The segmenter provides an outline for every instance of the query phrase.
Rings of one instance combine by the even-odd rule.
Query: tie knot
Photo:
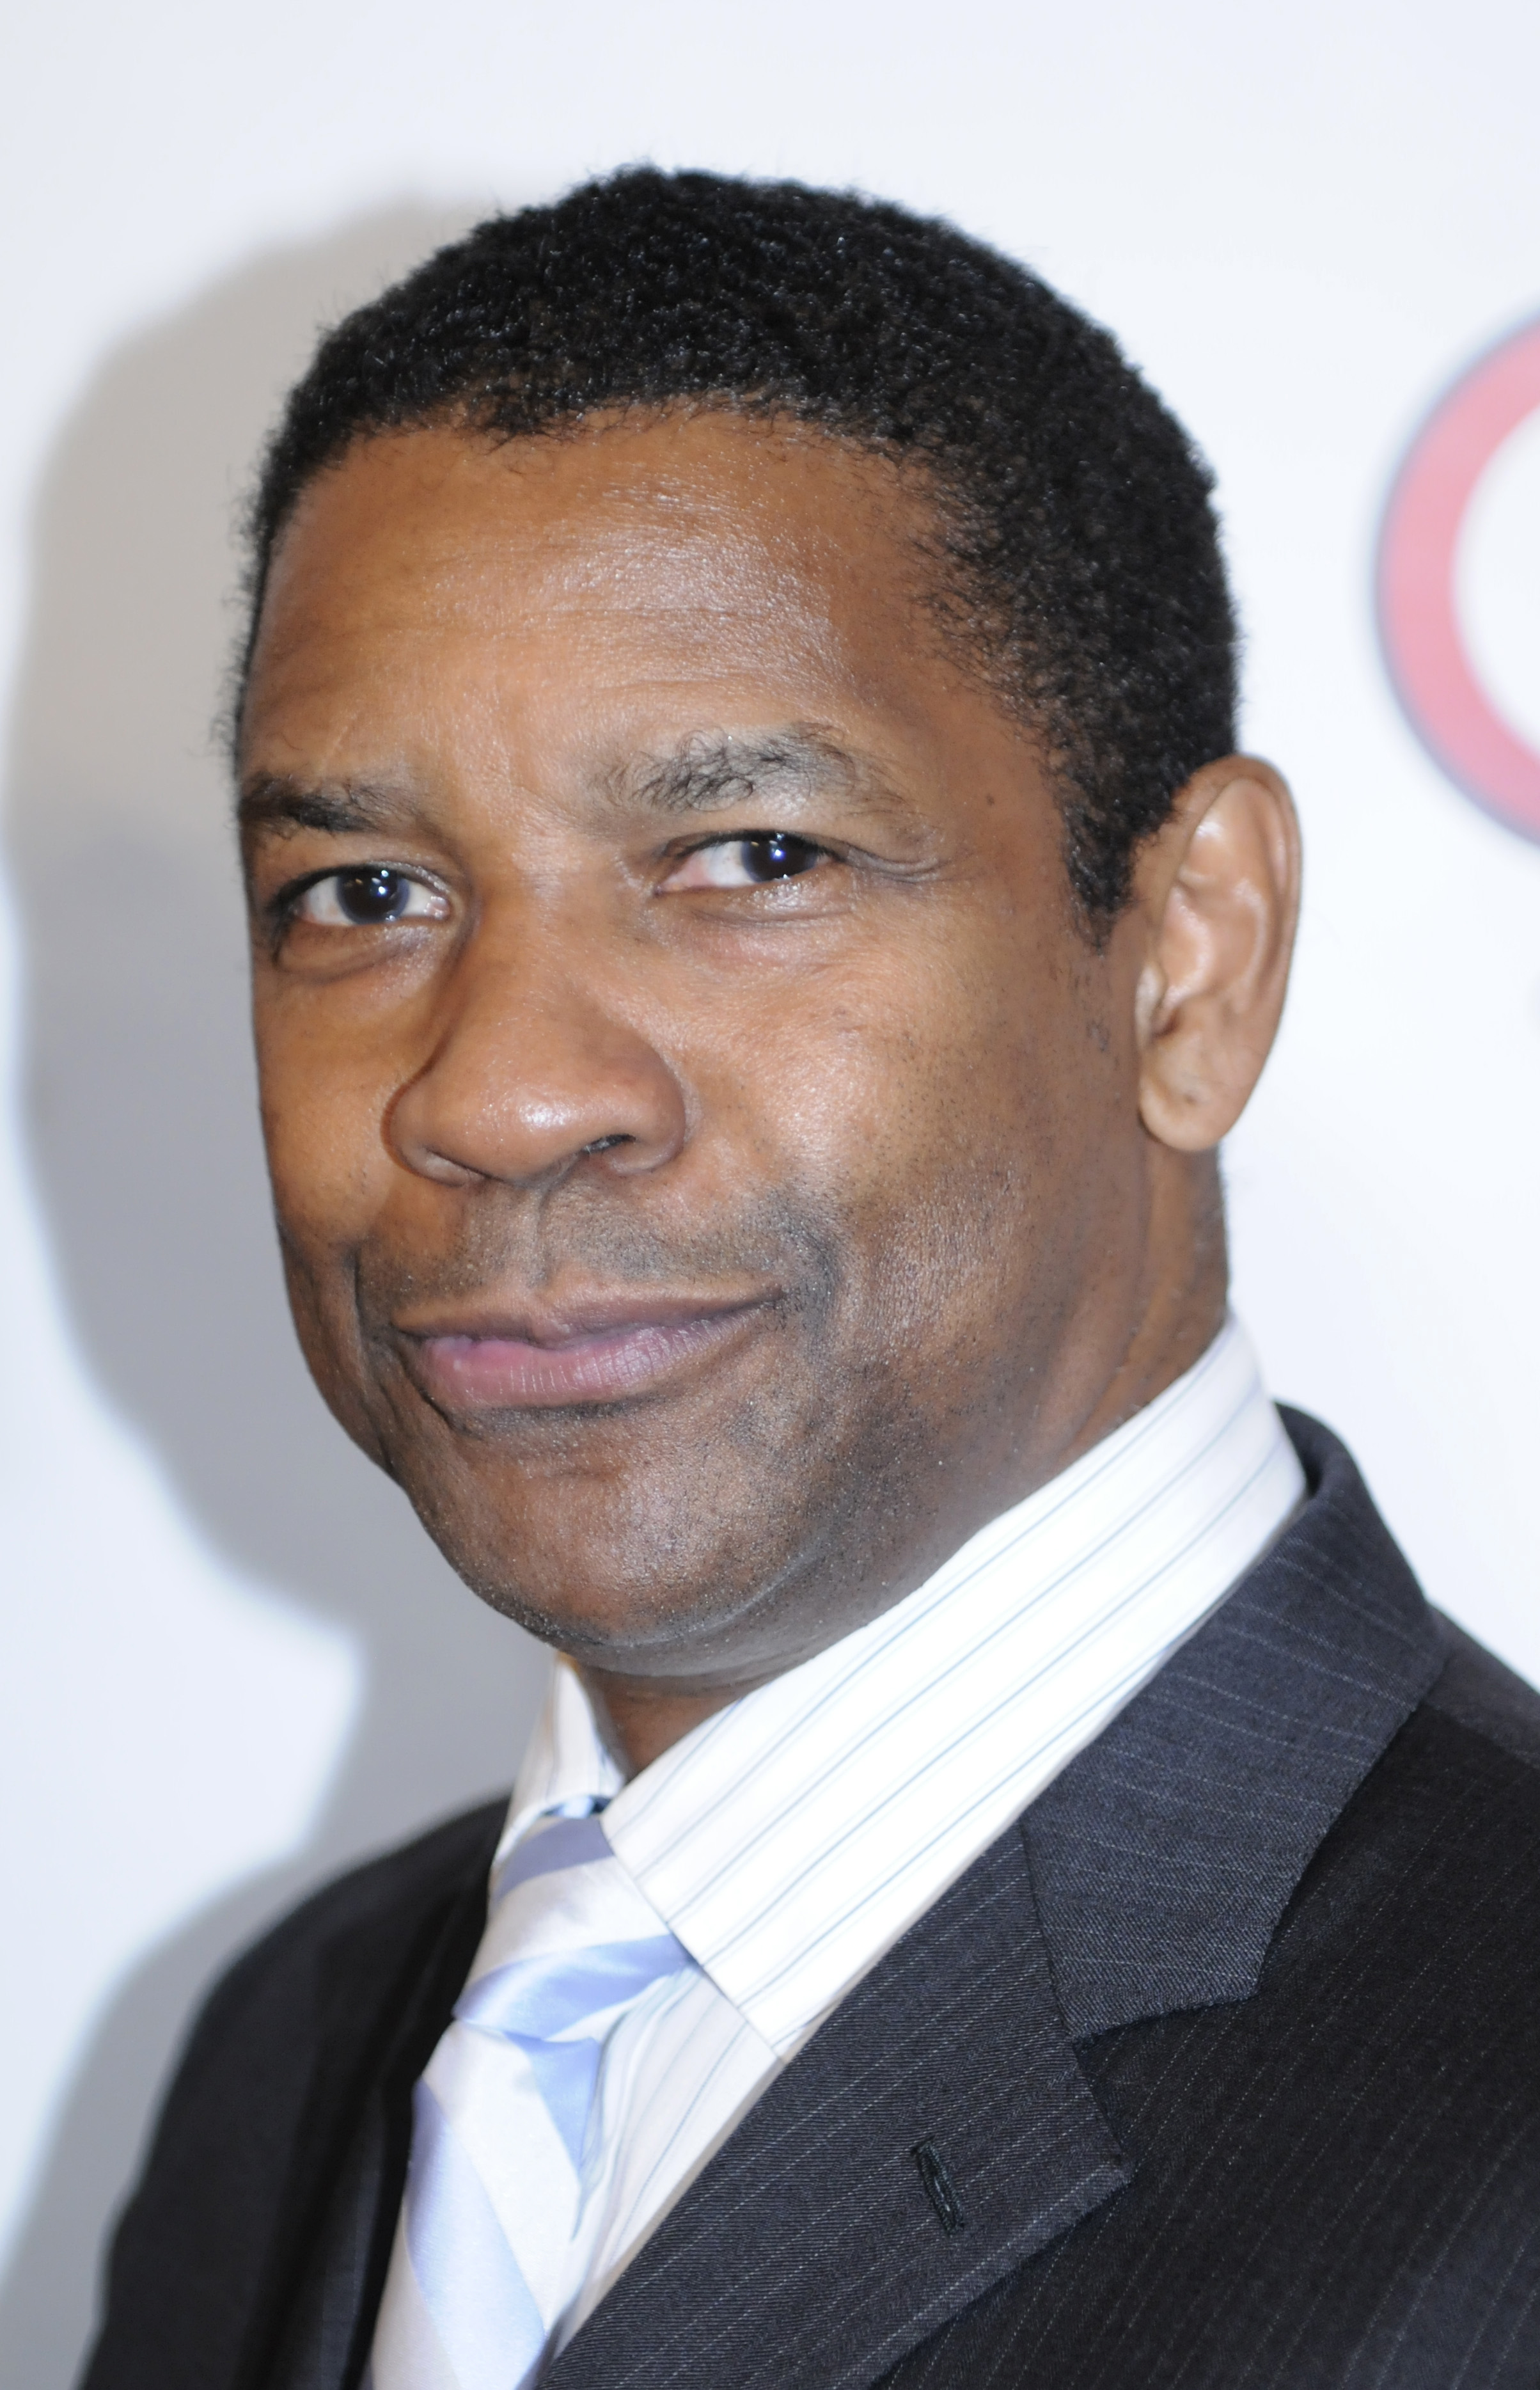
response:
[[[598,1816],[607,1804],[601,1796],[592,1796],[589,1805],[580,1812],[570,1806],[538,1820],[504,1857],[493,1879],[489,1904],[494,1913],[522,1885],[541,1877],[613,1858]]]
[[[601,2036],[608,2023],[661,1978],[689,1967],[692,1961],[610,1847],[597,1815],[557,1817],[524,1838],[505,1859],[493,1886],[492,1915],[470,1978],[454,2012],[462,2023],[520,2042],[565,2037],[583,2026],[585,2039]]]

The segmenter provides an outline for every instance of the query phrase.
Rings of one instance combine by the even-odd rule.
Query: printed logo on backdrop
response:
[[[1540,318],[1507,337],[1467,369],[1439,401],[1418,430],[1393,483],[1380,534],[1378,574],[1379,626],[1390,676],[1412,726],[1442,769],[1461,791],[1511,829],[1540,842],[1540,509],[1527,501],[1540,491]]]

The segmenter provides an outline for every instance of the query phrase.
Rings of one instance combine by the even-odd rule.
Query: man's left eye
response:
[[[303,890],[293,906],[294,919],[324,926],[377,926],[405,920],[446,918],[446,900],[426,883],[393,867],[366,866],[334,872],[314,881]]]
[[[736,889],[763,885],[805,874],[827,857],[827,849],[789,833],[764,832],[726,839],[694,850],[672,871],[664,884],[670,890],[702,888]]]

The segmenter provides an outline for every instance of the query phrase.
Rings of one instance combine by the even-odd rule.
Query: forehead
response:
[[[273,559],[245,718],[247,744],[276,716],[307,711],[357,678],[426,700],[430,687],[498,681],[504,693],[529,699],[544,685],[599,677],[615,694],[712,684],[785,682],[805,713],[811,689],[905,712],[918,665],[943,665],[921,598],[925,577],[920,541],[933,520],[924,493],[896,467],[818,431],[708,412],[496,443],[440,428],[379,435],[361,443],[307,489]]]

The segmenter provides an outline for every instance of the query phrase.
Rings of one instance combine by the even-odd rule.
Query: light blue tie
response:
[[[584,1816],[561,1815],[539,1825],[510,1852],[494,1882],[488,1927],[453,2019],[414,2095],[413,2138],[407,2187],[371,2357],[371,2390],[519,2390],[535,2378],[553,2331],[580,2288],[597,2216],[605,2152],[596,2145],[597,2102],[606,2046],[616,2026],[654,1985],[694,1966],[609,1847],[594,1802]]]

